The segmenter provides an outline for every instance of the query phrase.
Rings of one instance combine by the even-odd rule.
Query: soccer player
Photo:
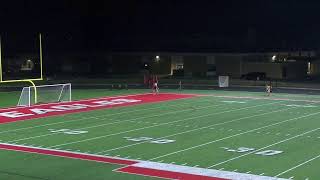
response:
[[[271,84],[269,85],[270,84],[266,84],[266,90],[267,96],[270,96],[271,94],[271,87],[272,89]]]
[[[159,92],[158,81],[155,81],[153,85],[153,93],[158,94]]]

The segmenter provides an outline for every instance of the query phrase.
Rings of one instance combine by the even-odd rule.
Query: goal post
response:
[[[31,106],[35,104],[44,104],[48,103],[65,102],[71,102],[72,99],[71,84],[69,83],[65,84],[62,84],[44,85],[37,86],[33,87],[34,86],[25,87],[22,89],[20,97],[17,105],[20,106]],[[36,101],[35,100],[34,96],[37,96]],[[36,90],[37,92],[34,91]]]
[[[11,38],[7,37],[3,47],[3,38],[0,34],[0,83],[12,83],[27,82],[32,84],[33,89],[33,101],[37,104],[37,89],[34,81],[39,81],[43,80],[43,64],[42,41],[42,36],[40,32],[34,40],[31,35],[32,40],[28,42],[28,46],[32,44],[38,47],[29,52],[30,49],[25,47],[26,40],[23,38],[24,46],[21,47],[19,41],[12,41],[11,46],[8,44],[10,38],[15,40],[19,39],[14,36],[10,36]],[[15,49],[24,49],[25,55],[21,55],[21,52],[19,55],[23,56],[16,59],[11,57],[19,57],[15,53],[9,52],[8,51],[11,48],[12,44],[14,44]],[[29,58],[31,57],[39,60],[38,61],[32,60]],[[27,73],[32,76],[23,76]],[[33,72],[36,68],[38,71],[37,73]],[[31,88],[28,88],[30,93],[32,91]],[[10,72],[20,72],[16,74]],[[8,48],[2,48],[6,46]],[[32,95],[29,95],[30,98]],[[30,103],[32,100],[29,100]],[[19,46],[19,48],[15,47]]]

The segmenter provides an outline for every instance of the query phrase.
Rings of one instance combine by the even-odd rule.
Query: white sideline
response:
[[[268,125],[257,128],[240,133],[233,135],[218,139],[205,143],[194,146],[173,152],[166,154],[150,159],[151,160],[159,159],[160,158],[165,157],[182,152],[183,152],[197,148],[201,147],[217,142],[227,139],[228,139],[245,134],[256,131],[262,129],[277,125],[292,121],[303,118],[315,115],[320,114],[320,112],[316,112],[318,113],[314,113],[298,117],[289,119],[275,123]]]
[[[49,147],[57,147],[72,144],[89,141],[102,138],[111,136],[116,135],[123,134],[125,133],[137,131],[145,129],[159,126],[176,123],[178,122],[185,121],[198,118],[211,116],[212,115],[220,114],[228,112],[236,111],[250,108],[260,106],[262,105],[255,105],[257,106],[253,106],[242,108],[225,111],[214,113],[204,115],[188,118],[183,119],[175,121],[167,122],[168,123],[163,123],[151,126],[149,126],[141,128],[134,129],[117,133],[94,137],[95,138],[90,138],[82,140],[72,142],[68,143],[60,144],[53,146]],[[276,104],[274,103],[268,103],[271,104]],[[266,105],[268,104],[263,104]]]
[[[129,166],[133,167],[137,167],[150,169],[167,171],[181,173],[185,173],[195,175],[210,177],[221,178],[236,180],[289,180],[287,179],[273,177],[270,177],[258,175],[249,174],[245,173],[234,172],[218,170],[201,168],[196,167],[180,166],[182,165],[169,164],[154,162],[146,161],[142,161],[140,162]]]
[[[13,144],[7,143],[0,143],[0,144],[13,146],[20,147],[30,148],[42,150],[46,150],[58,152],[73,153],[73,154],[86,155],[90,156],[107,158],[123,160],[127,160],[137,162],[136,164],[130,165],[128,166],[134,167],[149,168],[147,169],[161,170],[173,172],[184,173],[203,176],[220,178],[224,178],[236,180],[249,180],[247,179],[254,180],[289,180],[287,179],[272,177],[270,177],[258,175],[254,175],[246,173],[231,172],[227,171],[208,169],[201,168],[195,167],[191,167],[179,165],[169,164],[154,162],[146,161],[142,161],[131,159],[116,157],[101,155],[87,153],[77,152],[65,150],[60,150],[47,148],[30,146]],[[64,157],[66,156],[53,155],[56,156],[60,157]],[[75,158],[78,159],[82,159],[80,158]],[[33,152],[31,153],[35,153],[37,152]]]
[[[246,156],[260,151],[265,150],[265,149],[276,145],[281,144],[288,141],[292,140],[310,133],[320,130],[320,128],[318,128],[308,131],[305,132],[297,135],[290,138],[285,139],[269,145],[263,147],[249,152],[233,158],[223,161],[207,167],[208,168],[210,168],[221,165],[222,164],[228,163],[229,162]]]
[[[222,95],[215,95],[205,94],[203,95],[197,95],[200,96],[207,96],[212,97],[227,98],[231,98],[244,99],[248,99],[263,100],[267,100],[284,101],[301,102],[316,103],[320,103],[319,99],[318,101],[314,100],[307,100],[291,99],[285,98],[269,97],[261,97],[245,96],[238,96]],[[192,95],[191,93],[190,95]]]

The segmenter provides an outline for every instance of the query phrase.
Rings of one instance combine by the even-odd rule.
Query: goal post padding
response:
[[[32,86],[23,88],[19,99],[18,106],[30,106],[34,104],[42,104],[58,102],[70,102],[72,97],[71,90],[71,84],[69,83],[67,84],[62,84],[44,85],[32,87]],[[37,91],[37,102],[35,102],[35,97],[34,99],[35,93],[35,87]]]

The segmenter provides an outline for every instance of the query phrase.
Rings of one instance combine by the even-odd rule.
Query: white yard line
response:
[[[204,115],[187,118],[182,119],[165,123],[163,123],[151,126],[144,127],[121,132],[118,133],[105,135],[92,138],[85,139],[83,140],[75,141],[68,143],[60,144],[52,146],[49,148],[62,146],[84,142],[94,140],[111,136],[122,134],[126,133],[131,132],[142,130],[155,127],[166,125],[189,120],[194,119],[211,116],[212,115],[221,114],[230,112],[237,111],[245,109],[254,108],[252,107],[263,106],[261,105],[255,105],[257,106],[253,106],[236,109],[225,111],[223,111],[215,113],[206,114]],[[276,104],[274,103],[268,103],[271,104]],[[268,104],[263,104],[266,105]]]
[[[267,100],[280,101],[299,102],[316,103],[320,103],[320,101],[318,100],[308,100],[300,99],[302,100],[296,99],[292,99],[277,97],[262,97],[246,96],[240,96],[224,95],[213,95],[207,94],[209,95],[201,95],[204,96],[212,97],[225,98],[231,98],[244,99],[248,99],[263,100]],[[200,94],[199,96],[201,96]],[[294,97],[296,97],[295,95]]]
[[[0,131],[0,134],[4,133],[20,131],[21,130],[31,129],[33,128],[44,127],[52,125],[62,124],[66,123],[79,121],[91,119],[97,119],[112,116],[117,115],[130,113],[143,111],[150,110],[160,109],[164,107],[162,106],[169,107],[180,107],[180,106],[194,104],[192,103],[179,103],[179,105],[166,105],[166,104],[159,106],[151,108],[147,108],[135,110],[122,112],[115,113],[111,114],[96,116],[92,116],[78,119],[65,121],[53,123],[45,124],[34,126],[27,127],[4,131]],[[161,103],[163,102],[156,102],[152,103],[147,103],[150,104],[154,104]],[[209,101],[211,100],[206,100],[202,102],[205,102]],[[179,100],[187,100],[185,99],[176,99]],[[44,117],[42,118],[46,118],[48,117]],[[65,113],[64,115],[61,116],[65,116]],[[201,102],[203,101],[199,101]],[[123,107],[122,105],[121,107]]]
[[[218,166],[232,161],[255,153],[266,149],[273,146],[284,143],[288,141],[292,140],[305,135],[319,130],[320,128],[318,128],[308,131],[305,132],[297,135],[290,138],[285,139],[269,145],[263,147],[249,152],[235,157],[221,162],[217,163],[213,165],[208,166],[207,168],[210,168]]]
[[[210,144],[214,143],[228,139],[246,134],[259,130],[263,129],[277,125],[292,121],[303,118],[308,117],[315,115],[316,115],[320,114],[320,112],[316,112],[318,113],[313,113],[306,115],[294,118],[289,119],[275,123],[268,125],[257,128],[240,133],[233,135],[229,136],[219,139],[218,139],[205,143],[194,146],[180,150],[176,151],[166,154],[150,159],[151,160],[153,160],[165,157],[176,154],[190,150],[205,146]]]
[[[320,155],[316,156],[308,160],[304,161],[304,162],[297,165],[291,168],[280,173],[275,176],[276,177],[278,177],[282,175],[298,168],[310,162],[320,158]]]
[[[184,112],[194,110],[192,109],[185,109],[183,110],[175,111],[166,113],[162,113],[150,116],[146,116],[135,118],[130,119],[126,120],[121,120],[109,123],[107,123],[91,126],[86,127],[82,128],[74,129],[77,130],[86,130],[88,129],[100,127],[109,125],[122,123],[125,122],[132,122],[130,121],[137,122],[134,120],[137,120],[151,118],[162,116],[170,114],[174,114]],[[33,136],[29,137],[15,140],[7,141],[11,143],[13,142],[16,142],[24,140],[33,139],[41,137],[49,136],[57,134],[61,134],[63,132],[53,132],[55,133],[41,134],[43,135]],[[206,106],[196,109],[202,109],[211,108],[220,105],[212,105],[208,106]],[[162,123],[158,124],[161,125],[161,124]]]
[[[295,109],[293,108],[286,108],[288,109],[284,109],[273,111],[267,112],[265,113],[253,115],[235,119],[233,120],[227,121],[220,123],[213,124],[208,126],[202,127],[195,129],[185,131],[169,135],[157,138],[155,139],[160,139],[167,138],[183,134],[195,131],[197,131],[214,127],[215,126],[217,126],[230,123],[233,122],[239,121],[239,120],[251,118],[273,113],[284,111],[292,109]],[[149,141],[142,141],[144,142],[140,142],[128,145],[122,146],[116,148],[105,150],[97,153],[107,152],[122,149],[130,147],[148,142]]]

